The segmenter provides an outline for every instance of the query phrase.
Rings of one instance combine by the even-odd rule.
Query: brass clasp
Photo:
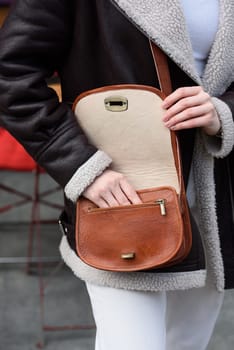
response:
[[[133,252],[129,252],[131,253],[127,253],[121,254],[121,258],[127,260],[134,259],[135,257],[135,253]]]
[[[114,112],[118,112],[125,111],[128,109],[128,101],[126,97],[120,96],[111,96],[106,98],[105,98],[104,102],[106,110]]]

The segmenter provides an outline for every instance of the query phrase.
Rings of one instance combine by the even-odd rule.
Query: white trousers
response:
[[[95,350],[202,350],[206,349],[222,304],[224,293],[221,293],[210,287],[207,287],[183,291],[161,292],[152,292],[130,291],[94,285],[86,283],[91,302],[95,321],[97,328]]]

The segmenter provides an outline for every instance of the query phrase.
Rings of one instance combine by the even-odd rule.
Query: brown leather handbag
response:
[[[161,91],[153,87],[141,85],[117,85],[91,90],[80,95],[74,102],[73,110],[81,126],[85,132],[90,142],[108,154],[113,160],[111,168],[124,174],[136,189],[143,203],[142,204],[103,208],[99,208],[89,200],[81,197],[77,202],[76,223],[76,246],[79,257],[87,264],[99,269],[114,271],[136,271],[160,268],[177,264],[187,256],[191,248],[192,238],[189,215],[181,168],[179,147],[176,133],[165,128],[162,122],[163,111],[161,107],[162,100],[171,92],[170,76],[165,55],[158,47],[151,43],[152,50],[159,79]]]

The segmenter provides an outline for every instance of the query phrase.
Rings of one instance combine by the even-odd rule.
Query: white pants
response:
[[[224,293],[220,293],[210,287],[182,291],[164,292],[149,292],[129,291],[87,284],[88,293],[90,297],[97,329],[95,350],[202,350],[206,349],[222,304]]]

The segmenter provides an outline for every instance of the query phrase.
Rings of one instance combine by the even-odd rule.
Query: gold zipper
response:
[[[166,215],[166,200],[164,199],[158,199],[153,202],[148,203],[136,204],[127,205],[121,206],[116,206],[104,208],[88,208],[88,212],[90,213],[97,212],[115,210],[128,209],[126,210],[131,209],[129,210],[136,208],[143,208],[152,207],[156,205],[159,205],[161,215],[164,216]]]
[[[161,215],[164,216],[166,215],[166,210],[165,199],[159,199],[154,202],[160,206]]]

